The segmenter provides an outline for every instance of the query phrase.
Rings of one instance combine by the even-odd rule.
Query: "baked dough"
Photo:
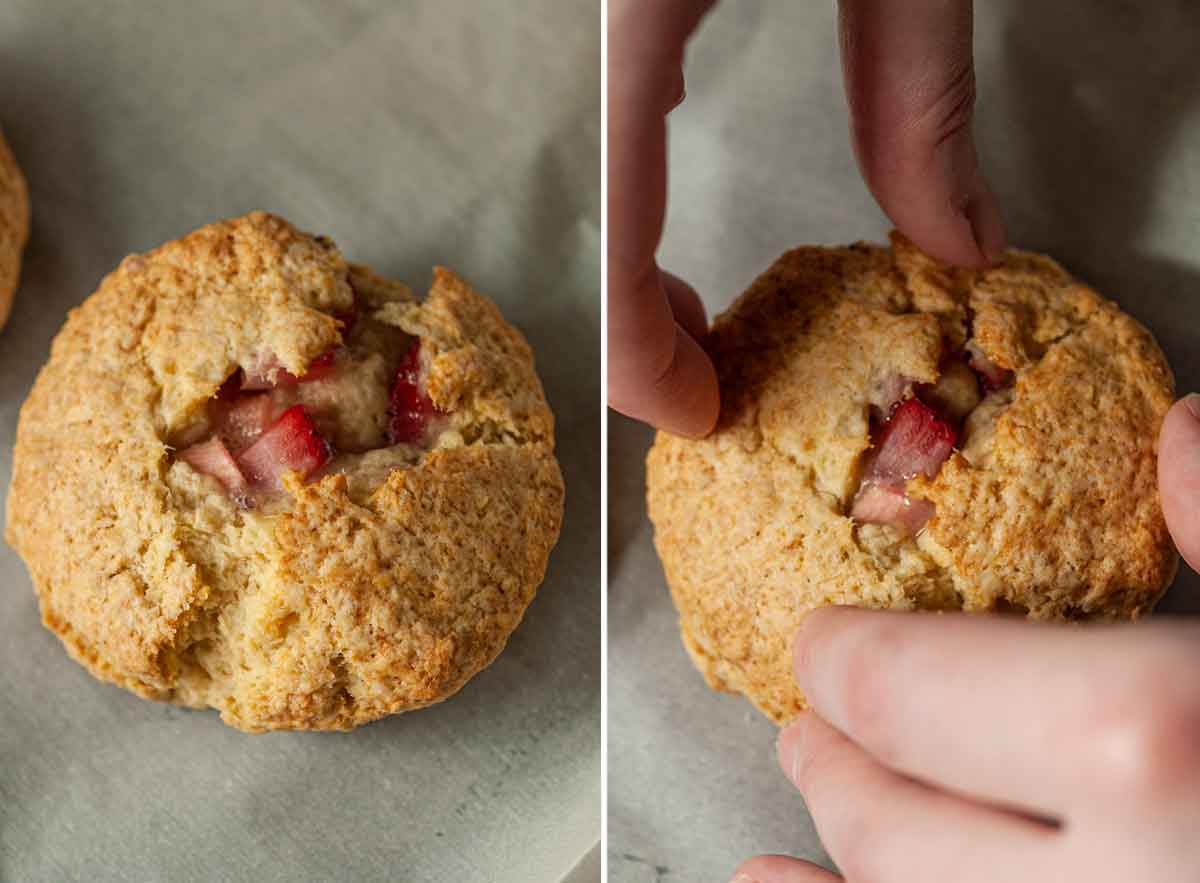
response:
[[[560,527],[564,488],[554,449],[553,423],[527,342],[489,301],[448,270],[437,268],[426,300],[416,300],[405,286],[345,261],[331,241],[302,233],[280,218],[258,213],[208,226],[146,254],[127,257],[69,317],[20,414],[6,536],[28,563],[46,624],[91,673],[148,698],[219,709],[224,722],[245,730],[346,729],[389,714],[428,706],[451,695],[500,652],[540,584]],[[281,473],[283,486],[240,497],[181,454],[210,429],[211,413],[232,380],[249,388],[250,371],[270,360],[285,406],[300,400],[322,438],[321,467],[305,480],[296,470]],[[401,352],[419,340],[422,392],[438,413],[425,438],[392,444],[386,436],[391,381]],[[304,381],[327,353],[334,372],[318,381]]]
[[[0,133],[0,328],[7,322],[19,280],[22,254],[29,235],[30,213],[27,184],[6,141]]]
[[[740,692],[778,723],[806,707],[791,673],[789,643],[805,612],[822,605],[1017,613],[1041,620],[1130,619],[1149,611],[1172,579],[1178,561],[1161,513],[1155,479],[1157,434],[1173,398],[1173,375],[1148,330],[1045,257],[1013,250],[993,269],[975,272],[943,266],[894,233],[891,247],[798,248],[785,254],[714,323],[709,344],[721,383],[722,413],[715,433],[694,441],[659,432],[647,462],[648,503],[656,544],[677,609],[685,647],[712,688]],[[906,502],[933,510],[915,533],[898,523],[864,523],[857,513],[887,403],[919,396],[935,400],[941,377],[963,372],[963,357],[999,376],[965,391],[956,446],[933,476],[916,473],[902,490]]]

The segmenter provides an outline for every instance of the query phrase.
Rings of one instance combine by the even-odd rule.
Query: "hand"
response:
[[[781,732],[778,762],[806,799],[823,842],[848,880],[874,883],[1044,881],[1185,883],[1200,876],[1200,626],[1175,623],[1067,628],[992,617],[915,615],[840,608],[811,613],[798,633],[794,650],[795,675],[814,708]],[[1177,545],[1194,568],[1200,558],[1200,397],[1189,396],[1170,411],[1161,434],[1159,464],[1164,510]],[[734,880],[761,883],[815,883],[840,879],[813,865],[783,856],[764,856],[743,864]]]
[[[700,298],[688,284],[658,268],[655,257],[662,233],[666,194],[666,114],[684,98],[682,66],[685,45],[715,0],[614,0],[609,10],[608,249],[608,387],[612,408],[671,432],[698,438],[712,431],[720,408],[715,370],[702,346],[708,324]],[[998,209],[979,168],[971,132],[975,87],[971,49],[972,19],[970,0],[841,0],[839,17],[843,63],[857,158],[868,185],[890,219],[918,245],[938,258],[964,266],[983,266],[1000,258],[1006,243]]]

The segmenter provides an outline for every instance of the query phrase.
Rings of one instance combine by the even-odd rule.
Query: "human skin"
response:
[[[813,612],[795,639],[795,674],[813,708],[782,731],[778,744],[779,765],[803,794],[828,852],[851,883],[1060,881],[1195,880],[1200,866],[1200,678],[1200,627],[1168,623],[1077,628],[962,615],[920,615],[841,608]],[[613,0],[609,18],[609,405],[669,432],[700,438],[713,429],[720,408],[715,372],[702,346],[707,322],[700,300],[688,284],[658,267],[655,257],[662,231],[666,193],[666,116],[683,97],[683,49],[713,2]],[[970,3],[959,0],[844,0],[838,5],[842,54],[856,153],[865,181],[898,228],[935,257],[964,266],[986,266],[1002,253],[1006,240],[999,212],[979,168],[970,129],[974,103]],[[1189,396],[1171,408],[1159,439],[1159,484],[1168,528],[1188,564],[1200,566],[1200,397]],[[810,863],[783,856],[759,856],[738,867],[737,883],[812,883],[843,879]]]
[[[614,0],[609,10],[608,189],[608,396],[612,408],[668,431],[696,438],[707,434],[715,423],[720,406],[715,371],[701,345],[707,325],[701,300],[687,283],[658,267],[655,255],[662,233],[666,199],[666,115],[685,95],[682,67],[685,44],[714,3],[710,0]],[[1006,240],[1000,214],[980,170],[971,131],[975,92],[971,52],[971,4],[941,0],[842,0],[839,17],[843,64],[857,159],[868,185],[893,222],[927,253],[949,262],[978,268],[1002,255]]]

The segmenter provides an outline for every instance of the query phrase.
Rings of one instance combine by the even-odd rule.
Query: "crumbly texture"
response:
[[[27,184],[6,141],[0,133],[0,328],[6,323],[10,313],[20,274],[22,253],[29,235],[30,211]]]
[[[6,535],[30,568],[45,623],[93,674],[150,698],[219,709],[224,721],[243,730],[342,729],[446,699],[499,653],[537,590],[560,528],[564,490],[554,448],[553,424],[528,344],[492,304],[448,270],[437,268],[426,300],[364,267],[347,264],[331,241],[306,235],[275,216],[258,213],[206,227],[144,255],[129,256],[68,319],[20,414]],[[420,337],[430,399],[449,416],[429,449],[403,445],[340,454],[318,478],[302,485],[293,473],[281,503],[257,511],[240,508],[215,480],[175,458],[169,440],[192,431],[226,378],[268,348],[294,374],[342,340],[342,324],[333,317],[351,309],[357,295],[365,335],[389,326]],[[337,396],[347,437],[374,442],[390,378],[367,358]]]
[[[742,693],[778,723],[790,719],[806,706],[791,673],[789,641],[806,612],[823,605],[1016,613],[1043,620],[1133,619],[1149,611],[1172,579],[1178,561],[1161,512],[1155,479],[1157,434],[1173,398],[1173,377],[1149,331],[1046,257],[1012,250],[1001,265],[977,273],[943,266],[894,233],[891,249],[861,244],[845,248],[798,248],[782,256],[714,325],[709,343],[721,385],[722,413],[715,433],[698,442],[660,432],[647,461],[648,503],[656,544],[679,615],[684,644],[711,687]],[[914,538],[888,525],[858,524],[847,515],[871,441],[869,414],[884,378],[900,374],[926,383],[937,380],[944,347],[961,347],[969,335],[993,362],[1016,373],[1012,387],[990,392],[968,417],[959,446],[935,477],[909,480],[909,494],[933,502],[936,514]]]

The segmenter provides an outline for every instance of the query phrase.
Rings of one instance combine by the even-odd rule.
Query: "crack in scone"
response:
[[[787,253],[714,322],[709,344],[721,383],[722,413],[715,433],[699,442],[659,433],[646,463],[649,512],[687,650],[713,687],[742,692],[775,720],[788,720],[804,706],[790,670],[789,640],[808,609],[828,604],[1019,613],[1041,619],[1136,617],[1150,610],[1173,576],[1177,560],[1159,508],[1155,478],[1157,430],[1173,398],[1173,380],[1162,354],[1146,329],[1045,257],[1014,251],[997,267],[973,272],[941,265],[895,234],[890,247],[802,248]]]
[[[553,422],[527,344],[490,303],[446,269],[436,268],[429,295],[420,302],[402,285],[345,261],[329,239],[310,237],[271,215],[259,213],[206,227],[145,255],[128,257],[70,317],[22,410],[8,510],[8,537],[30,567],[46,623],[93,673],[145,696],[220,709],[224,721],[247,730],[290,728],[343,729],[395,712],[421,707],[449,696],[500,651],[541,581],[562,517],[563,487],[553,448]]]

